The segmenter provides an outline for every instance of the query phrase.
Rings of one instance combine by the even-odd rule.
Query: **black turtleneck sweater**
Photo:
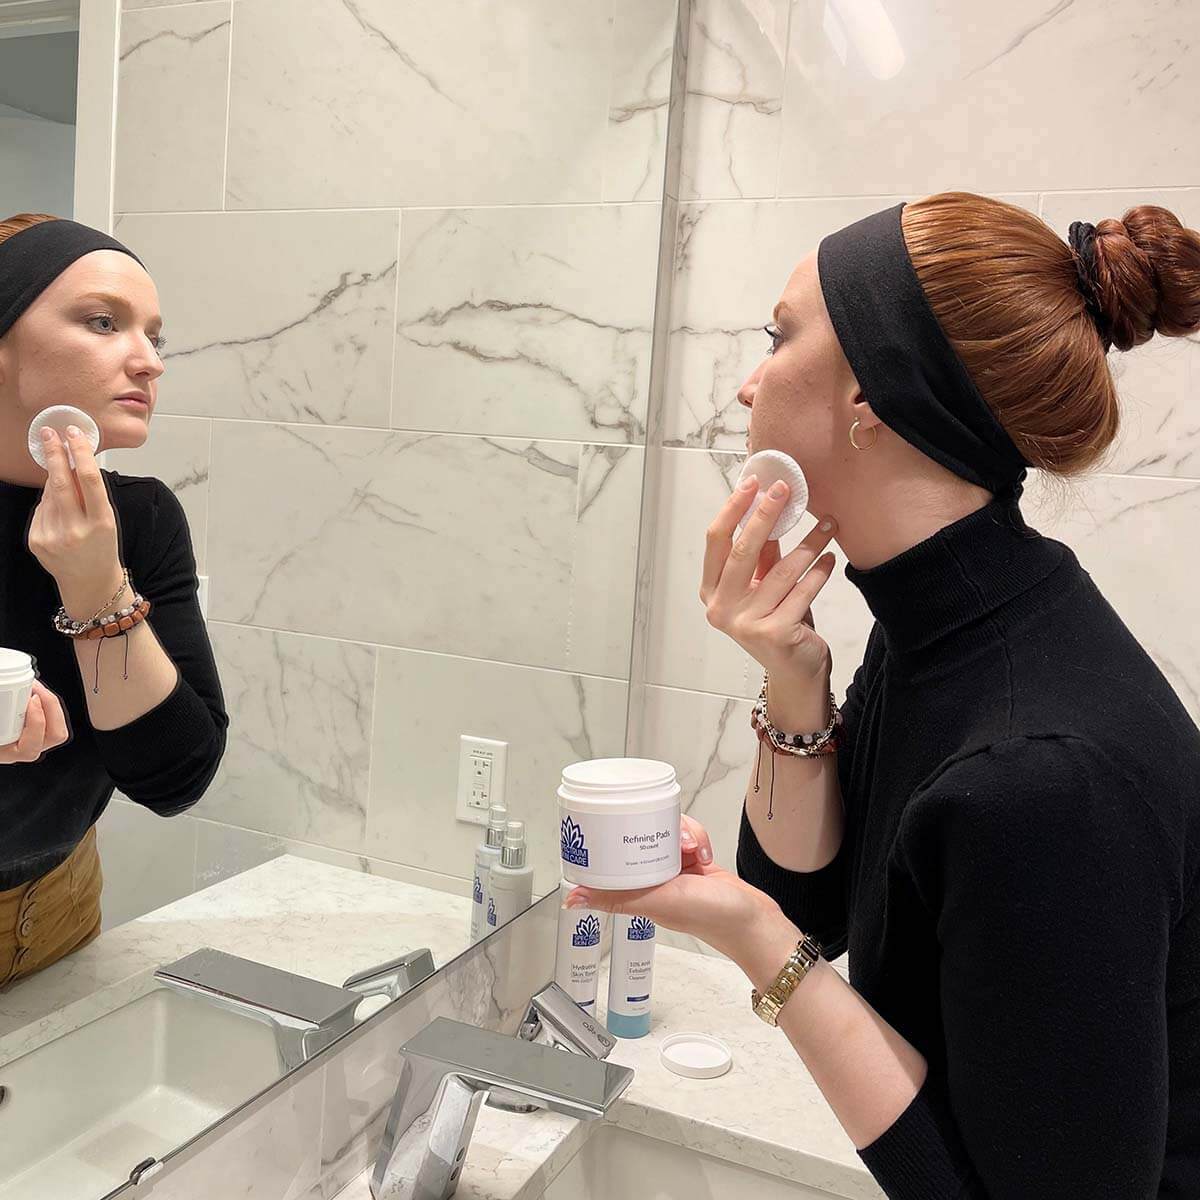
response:
[[[121,561],[130,571],[133,586],[152,602],[149,625],[180,674],[171,696],[140,717],[120,728],[102,731],[92,729],[73,643],[53,629],[52,619],[61,602],[56,583],[27,548],[27,532],[42,490],[0,482],[0,645],[33,654],[39,680],[62,700],[71,739],[47,752],[36,763],[0,765],[0,891],[12,888],[41,876],[66,859],[105,808],[116,786],[128,797],[164,817],[179,813],[197,801],[213,778],[223,752],[228,724],[213,656],[198,602],[195,563],[186,519],[175,495],[160,480],[102,471],[117,520]],[[123,653],[123,640],[101,641],[101,653]]]
[[[876,568],[845,568],[875,617],[863,662],[847,692],[839,775],[845,810],[845,837],[835,860],[815,872],[788,872],[766,857],[744,813],[737,857],[740,876],[771,895],[833,958],[848,950],[851,984],[928,1059],[928,1077],[907,1110],[859,1156],[892,1200],[1196,1200],[1200,1195],[1200,733],[1170,686],[1067,547],[1028,528],[1016,508],[994,501]]]

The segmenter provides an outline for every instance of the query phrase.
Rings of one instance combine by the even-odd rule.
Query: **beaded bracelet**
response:
[[[765,674],[760,695],[751,713],[751,726],[768,740],[772,749],[779,753],[802,757],[810,757],[834,752],[838,747],[837,734],[842,725],[842,715],[832,692],[829,696],[831,712],[829,723],[823,731],[816,733],[792,734],[783,733],[774,726],[767,714],[767,697],[768,679]]]
[[[105,614],[105,610],[124,592],[129,584],[129,572],[126,567],[122,585],[111,600],[91,618],[85,621],[75,621],[69,618],[63,605],[52,619],[55,629],[73,640],[101,640],[123,635],[130,629],[147,618],[152,608],[151,602],[135,590],[131,604],[119,610]],[[93,693],[99,694],[99,663],[100,645],[97,644],[96,675]],[[128,641],[126,641],[125,661],[122,678],[128,679]]]
[[[766,711],[768,676],[764,672],[764,682],[759,698],[752,711],[750,722],[756,733],[759,745],[756,761],[754,789],[756,794],[760,791],[759,779],[763,745],[772,749],[772,766],[768,813],[768,820],[773,820],[774,759],[776,753],[799,757],[812,757],[832,754],[838,749],[839,741],[838,734],[843,724],[843,718],[832,691],[830,695],[831,715],[829,724],[825,730],[819,733],[795,734],[789,735],[781,732],[771,723]]]

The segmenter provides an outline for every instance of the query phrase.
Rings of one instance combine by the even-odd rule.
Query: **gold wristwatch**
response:
[[[776,1026],[781,1009],[806,975],[821,957],[822,949],[819,943],[803,933],[800,940],[772,985],[761,995],[756,989],[752,989],[751,1000],[754,1012],[771,1026]]]

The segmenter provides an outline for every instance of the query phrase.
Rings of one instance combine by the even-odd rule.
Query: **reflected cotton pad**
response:
[[[41,435],[42,429],[48,426],[56,430],[67,449],[70,468],[75,470],[75,461],[67,441],[66,429],[72,423],[80,428],[90,443],[94,454],[100,448],[100,430],[93,418],[85,412],[72,406],[60,405],[44,409],[35,416],[29,428],[27,442],[30,455],[44,470],[47,466]]]
[[[773,483],[781,479],[790,486],[789,498],[778,518],[768,540],[778,540],[797,524],[806,510],[808,501],[808,488],[806,479],[798,463],[782,451],[767,449],[748,456],[738,480],[756,474],[759,492],[753,503],[739,523],[739,532],[743,529]]]

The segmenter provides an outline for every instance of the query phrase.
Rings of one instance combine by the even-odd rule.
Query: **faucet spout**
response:
[[[633,1072],[630,1068],[443,1018],[436,1018],[402,1047],[403,1061],[401,1076],[370,1185],[375,1200],[447,1200],[455,1191],[482,1100],[493,1087],[518,1093],[536,1106],[584,1120],[601,1118],[632,1081]]]

